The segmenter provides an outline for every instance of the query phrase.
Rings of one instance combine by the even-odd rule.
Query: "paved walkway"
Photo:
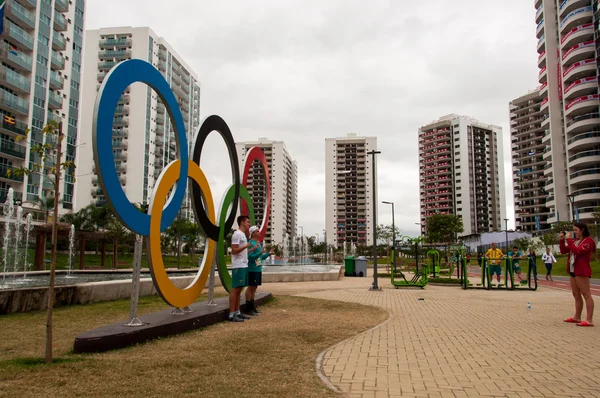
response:
[[[351,397],[409,396],[418,397],[600,397],[600,324],[593,328],[582,328],[563,323],[562,319],[572,315],[572,296],[567,292],[542,287],[537,292],[462,290],[458,287],[429,286],[424,290],[397,290],[392,288],[387,279],[380,280],[383,292],[368,291],[372,278],[343,278],[338,282],[288,283],[267,284],[262,287],[276,294],[294,294],[309,297],[365,304],[385,308],[390,314],[389,320],[382,325],[330,348],[323,354],[322,373],[342,392]],[[527,301],[532,303],[531,313],[527,311]]]

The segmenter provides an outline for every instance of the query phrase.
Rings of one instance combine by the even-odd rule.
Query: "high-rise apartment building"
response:
[[[464,229],[463,235],[504,230],[505,204],[504,177],[502,155],[502,131],[500,127],[481,123],[472,118],[450,114],[420,128],[418,132],[421,223],[421,230],[424,235],[427,229],[427,218],[435,214],[456,214],[462,218]]]
[[[535,231],[549,229],[548,218],[550,212],[547,206],[549,194],[546,190],[546,184],[548,180],[546,173],[548,163],[546,157],[552,155],[546,150],[546,146],[543,141],[546,134],[546,129],[542,124],[546,119],[542,107],[542,99],[538,88],[510,102],[509,108],[510,112],[510,128],[512,155],[512,175],[514,191],[515,215],[515,221],[516,229],[520,231]]]
[[[158,36],[148,27],[118,27],[86,31],[85,71],[83,84],[84,94],[82,100],[82,120],[79,141],[87,143],[78,162],[77,199],[76,208],[80,209],[92,203],[99,205],[106,203],[99,185],[92,154],[91,136],[94,106],[99,88],[107,73],[118,63],[128,59],[142,59],[154,65],[167,80],[179,104],[185,125],[188,141],[188,148],[182,148],[190,153],[194,135],[199,126],[200,89],[198,79],[191,69],[166,41]],[[172,124],[164,105],[155,92],[145,84],[135,83],[125,91],[116,109],[113,122],[113,155],[123,189],[131,203],[147,204],[156,180],[165,166],[178,157]],[[188,190],[188,194],[182,206],[181,217],[191,218],[193,213]]]
[[[77,133],[81,118],[79,117],[85,0],[6,0],[3,8],[0,55],[1,66],[0,75],[0,202],[4,201],[9,187],[15,190],[15,200],[30,201],[54,195],[54,188],[49,171],[57,159],[47,158],[43,172],[35,172],[24,177],[8,176],[7,172],[12,169],[25,166],[29,168],[41,163],[39,156],[31,151],[31,144],[56,143],[56,136],[48,135],[44,139],[40,131],[49,120],[55,120],[61,126],[64,137],[62,162],[75,160],[78,156],[78,138]],[[62,212],[73,208],[75,191],[74,186],[75,169],[62,173],[60,188],[61,202],[58,209]],[[23,136],[29,127],[30,131],[29,139],[17,141],[17,137]]]
[[[377,150],[377,137],[364,137],[348,133],[346,137],[326,139],[326,169],[326,226],[327,244],[340,248],[346,245],[366,246],[372,244],[373,235],[372,226],[374,210],[372,204],[372,194],[373,178],[372,157],[366,154],[370,151]]]
[[[542,119],[541,126],[544,130],[541,146],[535,144],[538,149],[543,148],[544,174],[546,178],[544,190],[548,193],[544,207],[549,209],[548,224],[572,219],[572,213],[577,213],[582,221],[591,221],[593,209],[600,204],[600,115],[599,111],[597,45],[595,39],[597,28],[597,1],[583,0],[558,1],[554,0],[535,0],[538,44],[537,43],[541,105],[540,110]],[[531,217],[522,217],[521,225],[529,225]],[[575,207],[569,207],[569,197],[574,200]],[[529,127],[536,128],[537,119]]]
[[[298,175],[297,163],[293,160],[283,141],[272,141],[262,137],[257,141],[236,143],[236,148],[240,164],[240,173],[242,173],[247,151],[254,147],[260,148],[263,152],[267,161],[269,171],[271,187],[271,208],[267,231],[264,241],[267,246],[276,244],[281,246],[287,238],[296,236],[297,220],[297,205]],[[258,224],[263,219],[266,203],[266,187],[264,177],[264,171],[261,163],[255,160],[248,175],[247,188],[253,201],[256,221]]]

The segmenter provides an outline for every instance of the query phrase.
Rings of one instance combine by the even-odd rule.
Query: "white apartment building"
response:
[[[502,148],[502,129],[497,126],[484,124],[472,118],[450,114],[420,128],[418,132],[419,155],[420,203],[421,232],[426,235],[427,225],[427,218],[435,214],[456,214],[462,218],[464,229],[463,235],[503,230],[505,227],[503,221],[506,211]]]
[[[373,235],[372,225],[374,213],[372,195],[373,178],[372,157],[367,152],[377,150],[377,137],[366,137],[351,133],[345,137],[337,138],[327,138],[325,143],[326,161],[326,240],[328,245],[332,245],[338,248],[352,244],[359,246],[372,245]]]
[[[551,155],[543,141],[547,130],[541,125],[544,121],[544,111],[542,111],[542,98],[538,89],[536,89],[511,101],[509,105],[510,119],[510,130],[512,154],[512,175],[514,191],[515,215],[516,230],[531,232],[550,228],[548,221],[550,211],[547,205],[550,197],[546,189],[548,177],[545,173],[549,164],[546,158]]]
[[[94,106],[99,88],[107,73],[118,63],[128,59],[141,59],[151,63],[160,71],[169,83],[178,101],[186,128],[188,143],[187,151],[191,153],[193,138],[199,126],[200,89],[198,79],[192,70],[165,40],[159,37],[148,27],[117,27],[86,31],[85,41],[87,48],[85,55],[80,141],[86,143],[78,162],[77,198],[76,209],[80,209],[92,203],[103,205],[106,201],[100,188],[93,160],[91,138]],[[124,92],[114,115],[113,128],[113,154],[122,186],[131,203],[147,204],[156,180],[165,165],[177,158],[175,139],[171,121],[165,108],[155,92],[146,85],[135,83]],[[188,194],[182,206],[181,217],[191,218],[193,213],[188,188]]]
[[[535,0],[537,44],[541,106],[541,126],[544,130],[542,143],[535,148],[543,150],[543,158],[546,162],[544,173],[546,179],[545,190],[548,194],[545,205],[549,210],[548,223],[571,220],[572,214],[577,211],[582,222],[592,220],[593,208],[600,205],[600,118],[599,106],[597,48],[595,40],[598,30],[597,1],[585,0],[558,1],[554,0]],[[569,206],[569,196],[573,199],[576,209]]]
[[[47,159],[43,172],[36,172],[24,177],[8,176],[7,172],[11,169],[26,166],[31,169],[34,164],[40,164],[41,160],[38,155],[31,152],[31,144],[55,143],[56,136],[47,136],[44,143],[41,130],[49,120],[55,120],[62,128],[63,139],[61,162],[79,159],[78,137],[81,79],[85,0],[6,0],[4,4],[3,27],[1,33],[0,60],[2,64],[0,71],[0,191],[0,202],[4,202],[8,189],[13,187],[15,200],[31,202],[40,197],[54,196],[54,188],[49,171],[57,159]],[[59,212],[64,212],[74,208],[74,181],[75,170],[69,170],[61,175]],[[30,129],[29,138],[20,142],[16,138],[25,134]]]
[[[282,245],[286,238],[296,236],[297,220],[297,212],[298,170],[296,161],[292,159],[283,141],[274,141],[261,137],[256,141],[240,142],[235,144],[240,164],[240,173],[242,173],[247,152],[254,147],[259,147],[263,152],[267,161],[270,176],[271,192],[271,208],[267,231],[264,241],[266,246],[275,245]],[[253,201],[256,221],[258,225],[263,218],[266,204],[266,193],[263,167],[261,163],[254,161],[248,176],[247,188]]]

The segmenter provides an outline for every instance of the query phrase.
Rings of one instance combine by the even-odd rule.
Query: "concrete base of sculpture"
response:
[[[103,326],[83,333],[75,338],[74,347],[74,353],[81,353],[102,352],[134,345],[158,338],[179,334],[191,330],[212,325],[222,321],[226,321],[228,317],[228,297],[215,299],[216,306],[208,306],[206,301],[194,303],[189,307],[193,312],[175,315],[172,314],[172,308],[138,317],[145,325],[135,327],[127,326],[128,320],[124,320],[118,323]],[[272,297],[271,293],[257,292],[255,301],[256,305],[263,304]],[[244,297],[242,297],[242,310],[245,305]]]

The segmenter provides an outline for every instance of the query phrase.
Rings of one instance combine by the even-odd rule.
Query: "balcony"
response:
[[[23,136],[27,135],[28,129],[27,124],[21,122],[16,120],[12,117],[6,115],[2,118],[2,122],[0,124],[0,130],[3,132],[7,132]]]
[[[56,72],[54,70],[50,70],[50,80],[49,78],[51,88],[57,90],[62,90],[64,85],[64,78]]]
[[[589,95],[576,98],[569,102],[565,107],[565,116],[569,116],[571,117],[575,116],[589,113],[599,109],[600,105],[599,96],[598,94]]]
[[[64,70],[65,66],[65,58],[59,53],[55,51],[52,51],[51,60],[51,65],[54,70]]]
[[[568,140],[567,149],[569,153],[578,152],[587,149],[591,149],[600,142],[600,128],[596,128],[595,130],[577,134]]]
[[[26,153],[26,147],[9,140],[0,138],[0,153],[1,153],[10,157],[16,158],[21,160],[25,159]]]
[[[108,62],[104,62],[99,65],[99,69],[102,71],[108,71],[112,69],[118,62],[110,61]]]
[[[166,72],[166,62],[161,60],[159,60],[158,65],[158,69],[161,71]]]
[[[29,9],[35,9],[37,6],[37,0],[17,0],[20,4]]]
[[[576,62],[567,68],[563,73],[563,85],[568,85],[573,81],[584,77],[588,77],[596,75],[597,67],[596,61],[593,57],[588,59]]]
[[[577,26],[569,31],[569,32],[562,36],[561,41],[561,49],[568,48],[581,42],[591,40],[594,38],[594,32],[592,23],[588,23],[581,25]]]
[[[12,2],[5,2],[5,14],[18,23],[25,29],[35,29],[35,15],[30,11],[20,4],[14,1]]]
[[[63,99],[60,95],[53,92],[54,91],[49,91],[48,101],[48,105],[50,109],[58,109],[62,108],[63,100]]]
[[[128,127],[129,118],[127,117],[115,117],[113,121],[113,126],[116,127]]]
[[[594,166],[600,162],[600,150],[594,150],[588,151],[581,152],[569,157],[569,168],[580,166],[578,167],[589,166]]]
[[[582,24],[591,22],[593,19],[593,10],[592,6],[582,7],[583,8],[576,9],[568,14],[562,21],[559,25],[560,32],[567,32],[577,26]]]
[[[545,50],[545,35],[541,35],[543,36],[538,40],[537,47],[537,52],[540,53],[544,52]]]
[[[577,44],[570,48],[563,54],[562,59],[563,64],[566,68],[576,62],[586,59],[595,54],[595,43],[592,39],[591,41],[587,41]]]
[[[536,37],[542,37],[540,36],[544,34],[544,19],[542,19],[538,24],[536,28]]]
[[[8,109],[24,116],[27,116],[29,112],[29,103],[21,98],[3,89],[0,89],[0,105]]]
[[[587,182],[600,181],[600,168],[594,167],[595,168],[590,168],[582,170],[577,171],[573,173],[571,173],[569,181],[570,184],[575,184]]]
[[[580,96],[590,95],[595,93],[598,88],[598,76],[591,76],[576,80],[564,89],[564,97],[565,101],[570,101]]]
[[[559,17],[565,17],[575,10],[586,6],[590,4],[590,0],[564,0],[560,2],[559,13]]]
[[[11,182],[11,181],[22,182],[24,181],[24,177],[22,175],[20,176],[14,175],[13,172],[18,169],[14,167],[4,164],[0,164],[0,180]],[[11,173],[10,177],[9,175],[9,170]]]
[[[53,33],[52,48],[57,51],[64,51],[66,48],[66,41],[65,37],[61,34],[55,31],[53,31]]]
[[[129,106],[123,105],[118,105],[115,110],[115,115],[128,115],[129,113]]]
[[[25,77],[14,71],[3,66],[0,66],[0,79],[4,85],[13,90],[22,93],[26,94],[30,92],[31,88],[31,80]]]
[[[62,12],[64,13],[68,11],[68,0],[55,0],[55,9],[60,12]]]
[[[32,69],[32,58],[29,56],[23,53],[11,48],[7,43],[0,47],[0,59],[16,69],[22,72],[26,72],[31,73]]]
[[[66,31],[68,26],[67,23],[66,19],[63,14],[56,12],[54,18],[54,26],[55,30],[60,32],[65,31]]]
[[[546,66],[546,62],[547,58],[546,56],[546,52],[545,51],[540,54],[539,53],[538,60],[538,66],[540,69]]]
[[[131,50],[107,50],[103,51],[98,52],[100,60],[101,59],[111,59],[115,58],[121,60],[131,58]]]
[[[131,39],[129,38],[120,38],[116,39],[112,38],[108,38],[103,40],[100,44],[101,47],[131,47],[132,43]]]
[[[34,40],[33,36],[32,36],[24,30],[15,24],[5,19],[4,26],[4,34],[6,34],[13,39],[18,43],[22,45],[29,50],[33,50]]]
[[[538,79],[539,83],[543,84],[547,82],[547,68],[545,67],[540,70]]]

